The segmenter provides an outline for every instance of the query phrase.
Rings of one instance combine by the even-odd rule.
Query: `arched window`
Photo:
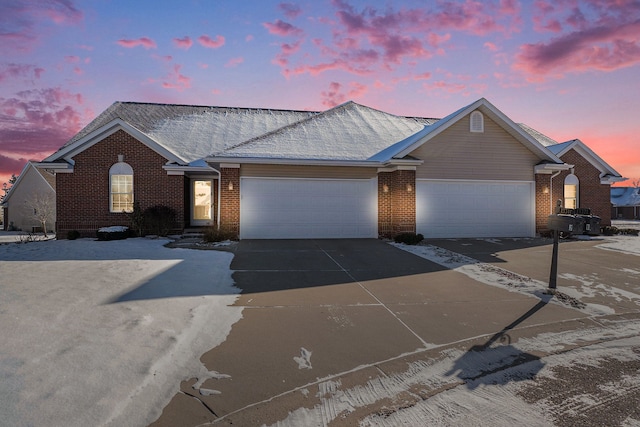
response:
[[[480,133],[484,132],[484,126],[483,115],[480,111],[475,111],[471,113],[470,118],[470,132]]]
[[[112,166],[109,171],[110,181],[110,212],[133,212],[133,204],[134,200],[133,195],[133,170],[131,166],[123,161],[123,157],[119,155],[119,161]]]
[[[564,183],[564,208],[574,209],[579,206],[578,194],[579,196],[579,180],[574,174],[570,174],[565,178]]]

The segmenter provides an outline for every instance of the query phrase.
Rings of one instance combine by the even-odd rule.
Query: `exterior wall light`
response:
[[[543,194],[549,194],[549,187],[546,187],[546,185],[543,189]]]
[[[384,184],[383,187],[383,193],[387,193],[389,192],[389,188],[388,185]]]
[[[413,188],[411,184],[407,184],[406,190],[408,191],[406,192],[412,192],[413,190]]]
[[[233,183],[232,181],[229,181],[228,188],[229,191],[233,191],[234,188]]]

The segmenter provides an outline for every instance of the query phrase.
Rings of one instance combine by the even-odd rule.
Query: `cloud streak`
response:
[[[216,49],[222,47],[225,43],[225,37],[220,35],[217,35],[215,39],[213,39],[207,35],[201,35],[197,40],[203,47]]]
[[[539,0],[536,4],[538,12],[534,19],[537,31],[550,31],[559,34],[547,42],[530,43],[522,45],[512,68],[528,75],[530,81],[539,80],[550,74],[561,77],[568,73],[578,73],[588,71],[613,71],[640,63],[640,3],[628,1],[608,2],[605,8],[600,2],[592,1],[577,4],[561,1],[554,4]]]
[[[0,98],[0,152],[17,154],[12,159],[21,158],[44,157],[57,149],[79,131],[84,120],[83,116],[77,109],[84,101],[82,96],[60,88],[50,88],[46,89],[20,91],[11,98]],[[15,164],[5,157],[1,164],[6,166],[12,164],[14,168],[8,171],[15,171]],[[4,170],[0,166],[0,174]]]
[[[455,38],[451,32],[458,32],[484,36],[491,33],[511,34],[521,25],[520,10],[517,2],[513,0],[503,0],[495,2],[480,2],[468,0],[462,2],[442,1],[431,7],[408,9],[404,8],[394,9],[391,5],[382,12],[371,5],[358,10],[346,0],[332,0],[335,19],[325,18],[316,20],[330,31],[331,38],[315,38],[310,41],[318,51],[318,55],[310,55],[307,49],[302,56],[288,48],[305,43],[303,30],[287,22],[280,20],[263,24],[269,33],[276,36],[293,38],[293,42],[281,45],[281,49],[272,62],[280,66],[284,75],[288,77],[307,73],[313,76],[329,71],[338,70],[357,75],[366,75],[378,71],[389,71],[403,65],[445,54],[447,48],[453,45]],[[319,58],[314,63],[310,58]]]
[[[156,49],[157,45],[155,41],[148,37],[143,37],[136,39],[121,39],[116,42],[121,46],[127,48],[135,48],[140,46],[146,49]]]

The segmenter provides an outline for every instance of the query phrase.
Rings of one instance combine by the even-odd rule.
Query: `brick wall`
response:
[[[380,172],[378,175],[378,235],[385,237],[393,237],[392,214],[392,194],[391,190],[393,173],[389,172]]]
[[[548,217],[552,212],[551,183],[551,174],[535,174],[535,220],[536,234],[542,230],[547,229],[547,223]],[[557,177],[553,179],[555,184]]]
[[[593,214],[601,217],[601,225],[611,225],[611,216],[610,185],[600,183],[600,171],[596,168],[577,152],[572,149],[563,155],[561,158],[565,163],[575,165],[574,175],[579,179],[579,194],[578,199],[579,207],[584,208],[590,208]],[[566,171],[554,178],[554,200],[563,199],[564,178],[572,172]]]
[[[239,234],[240,218],[240,168],[226,168],[222,167],[221,172],[220,201],[221,199],[220,214],[220,228],[225,231]]]
[[[130,221],[127,213],[111,213],[109,207],[109,168],[118,161],[118,155],[124,155],[124,161],[132,167],[134,174],[134,199],[140,206],[143,211],[149,207],[161,204],[176,210],[175,232],[182,230],[185,225],[185,190],[187,186],[184,176],[169,176],[162,168],[167,160],[122,130],[120,130],[73,157],[75,163],[73,173],[60,173],[56,175],[57,209],[57,219],[56,228],[58,238],[66,238],[67,231],[78,230],[82,236],[95,237],[97,229],[104,226],[121,225],[130,226]]]
[[[416,232],[416,218],[415,175],[415,171],[411,170],[399,170],[392,173],[391,187],[392,199],[392,230],[394,234],[406,232]]]

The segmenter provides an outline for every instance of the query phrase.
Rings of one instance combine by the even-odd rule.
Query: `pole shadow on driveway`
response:
[[[522,351],[511,345],[511,338],[507,333],[546,306],[553,296],[545,296],[537,304],[513,322],[491,337],[485,344],[473,346],[455,362],[453,367],[445,374],[449,376],[454,374],[464,382],[469,389],[474,389],[482,384],[493,385],[503,385],[513,381],[520,381],[533,378],[544,366],[539,357]],[[503,345],[492,346],[498,342]]]

